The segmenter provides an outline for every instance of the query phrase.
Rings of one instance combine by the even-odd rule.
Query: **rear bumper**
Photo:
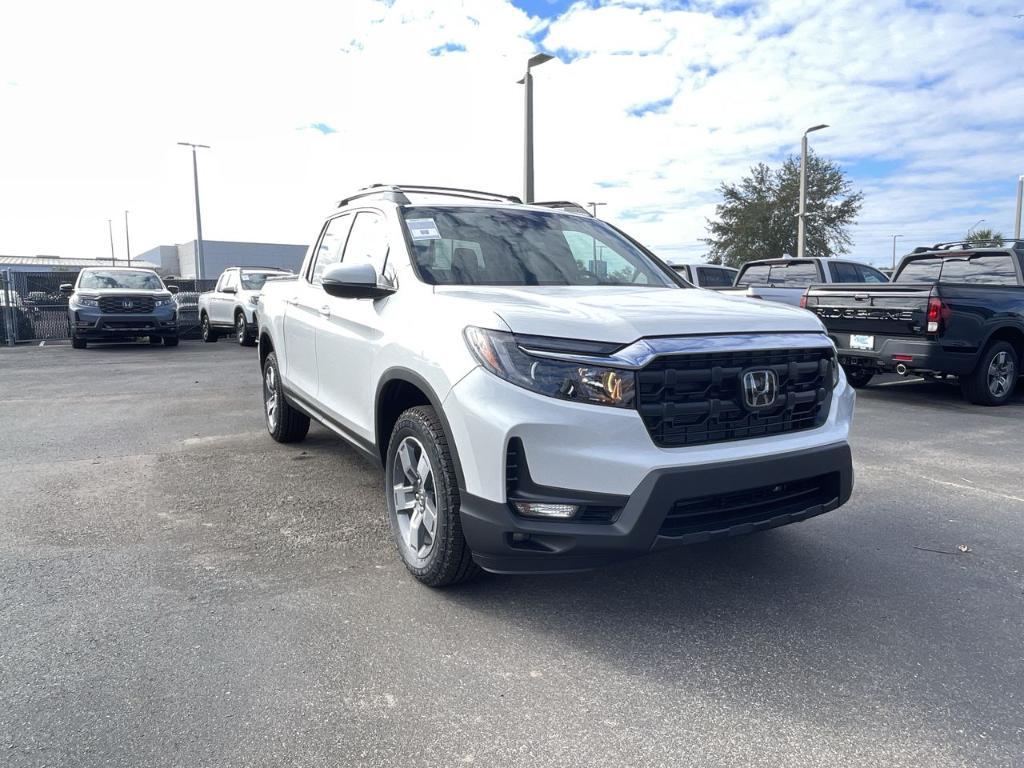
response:
[[[849,444],[842,443],[766,457],[705,465],[664,468],[649,472],[611,522],[601,523],[543,521],[525,518],[514,513],[508,504],[463,493],[461,509],[463,530],[476,562],[486,570],[502,573],[521,573],[584,570],[664,548],[746,534],[803,520],[840,507],[851,495],[854,480]]]
[[[837,341],[837,351],[840,363],[846,366],[871,369],[880,373],[894,371],[901,362],[910,371],[925,371],[961,375],[970,373],[975,367],[977,355],[976,351],[964,352],[951,352],[934,340],[875,336],[875,351],[851,349],[840,343],[850,338],[845,334],[837,338],[833,333],[833,339]]]

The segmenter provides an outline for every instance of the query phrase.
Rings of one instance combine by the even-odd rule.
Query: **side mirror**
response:
[[[327,294],[340,298],[369,299],[383,298],[395,292],[396,288],[378,282],[378,275],[372,264],[365,263],[349,264],[342,263],[333,265],[325,270],[322,276],[322,286]]]
[[[60,284],[59,291],[60,295],[65,296],[69,296],[73,293],[74,289],[72,284]]]
[[[173,295],[173,294],[177,294],[179,291],[179,287],[175,285],[169,285],[171,286],[167,286],[167,290]]]
[[[223,294],[224,293],[233,294],[237,293],[237,291],[235,287],[231,286],[227,286],[222,289]]]

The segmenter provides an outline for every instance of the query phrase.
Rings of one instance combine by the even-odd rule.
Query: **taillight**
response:
[[[799,301],[799,307],[807,309],[807,302],[808,298],[806,293],[801,295]]]
[[[932,295],[929,299],[927,313],[927,333],[938,333],[940,329],[940,324],[943,314],[943,307],[940,298]]]

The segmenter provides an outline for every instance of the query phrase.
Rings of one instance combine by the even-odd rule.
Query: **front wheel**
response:
[[[311,420],[289,404],[284,396],[281,384],[276,354],[272,352],[267,357],[263,369],[263,393],[266,425],[271,436],[277,442],[288,443],[301,441],[307,436]]]
[[[392,430],[385,465],[385,489],[390,525],[396,546],[406,567],[417,580],[430,587],[442,587],[466,581],[480,573],[463,534],[460,513],[460,499],[451,451],[434,408],[418,405],[402,413]]]
[[[235,323],[236,338],[239,345],[244,346],[252,346],[256,343],[250,332],[243,313],[239,312],[236,316]]]
[[[1010,399],[1016,386],[1019,373],[1019,358],[1013,346],[1006,341],[998,341],[988,347],[980,358],[978,364],[972,373],[962,378],[961,387],[964,396],[972,403],[989,406],[1003,405]]]
[[[867,386],[875,374],[862,368],[843,368],[848,382],[853,389],[859,389]]]
[[[210,343],[216,342],[218,337],[210,323],[208,315],[204,313],[201,318],[201,335],[203,342]]]
[[[163,342],[164,346],[169,347],[174,347],[178,346],[179,342],[179,337],[175,336],[167,336],[163,338]]]
[[[84,349],[87,347],[87,343],[86,339],[77,336],[73,336],[71,341],[73,349]]]

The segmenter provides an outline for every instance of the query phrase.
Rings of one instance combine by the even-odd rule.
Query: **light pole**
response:
[[[193,164],[196,215],[197,229],[197,267],[198,279],[204,279],[205,275],[205,269],[201,223],[200,204],[197,166],[196,151],[197,148],[211,148],[207,145],[198,144],[187,142],[178,142],[179,145],[191,147]]]
[[[526,72],[523,78],[517,83],[525,85],[525,136],[524,159],[524,203],[533,203],[534,195],[533,142],[533,122],[532,115],[533,109],[532,86],[532,78],[531,69],[552,59],[551,55],[541,53],[535,55],[528,60]]]
[[[808,141],[807,137],[809,133],[830,127],[824,123],[809,128],[803,133],[801,143],[800,186],[799,195],[798,229],[797,258],[803,258],[805,250],[806,208],[808,148]]]
[[[1022,208],[1024,208],[1024,175],[1021,175],[1018,180],[1015,216],[1015,222],[1014,239],[1021,239]]]
[[[108,218],[108,228],[110,243],[111,256],[112,266],[116,266],[116,262],[114,250],[114,243],[112,231],[112,220]]]
[[[130,267],[131,266],[130,261],[130,242],[129,233],[128,216],[129,210],[124,210],[125,224],[126,250],[127,266]]]
[[[901,234],[894,234],[892,237],[893,242],[892,255],[892,268],[895,272],[896,260],[896,239],[904,236]]]
[[[596,218],[597,216],[597,206],[604,206],[608,204],[604,202],[588,202],[587,205],[591,207],[592,216]]]
[[[979,219],[976,223],[969,228],[967,235],[968,242],[971,241],[972,237],[975,233],[978,226],[986,221],[985,219]]]

